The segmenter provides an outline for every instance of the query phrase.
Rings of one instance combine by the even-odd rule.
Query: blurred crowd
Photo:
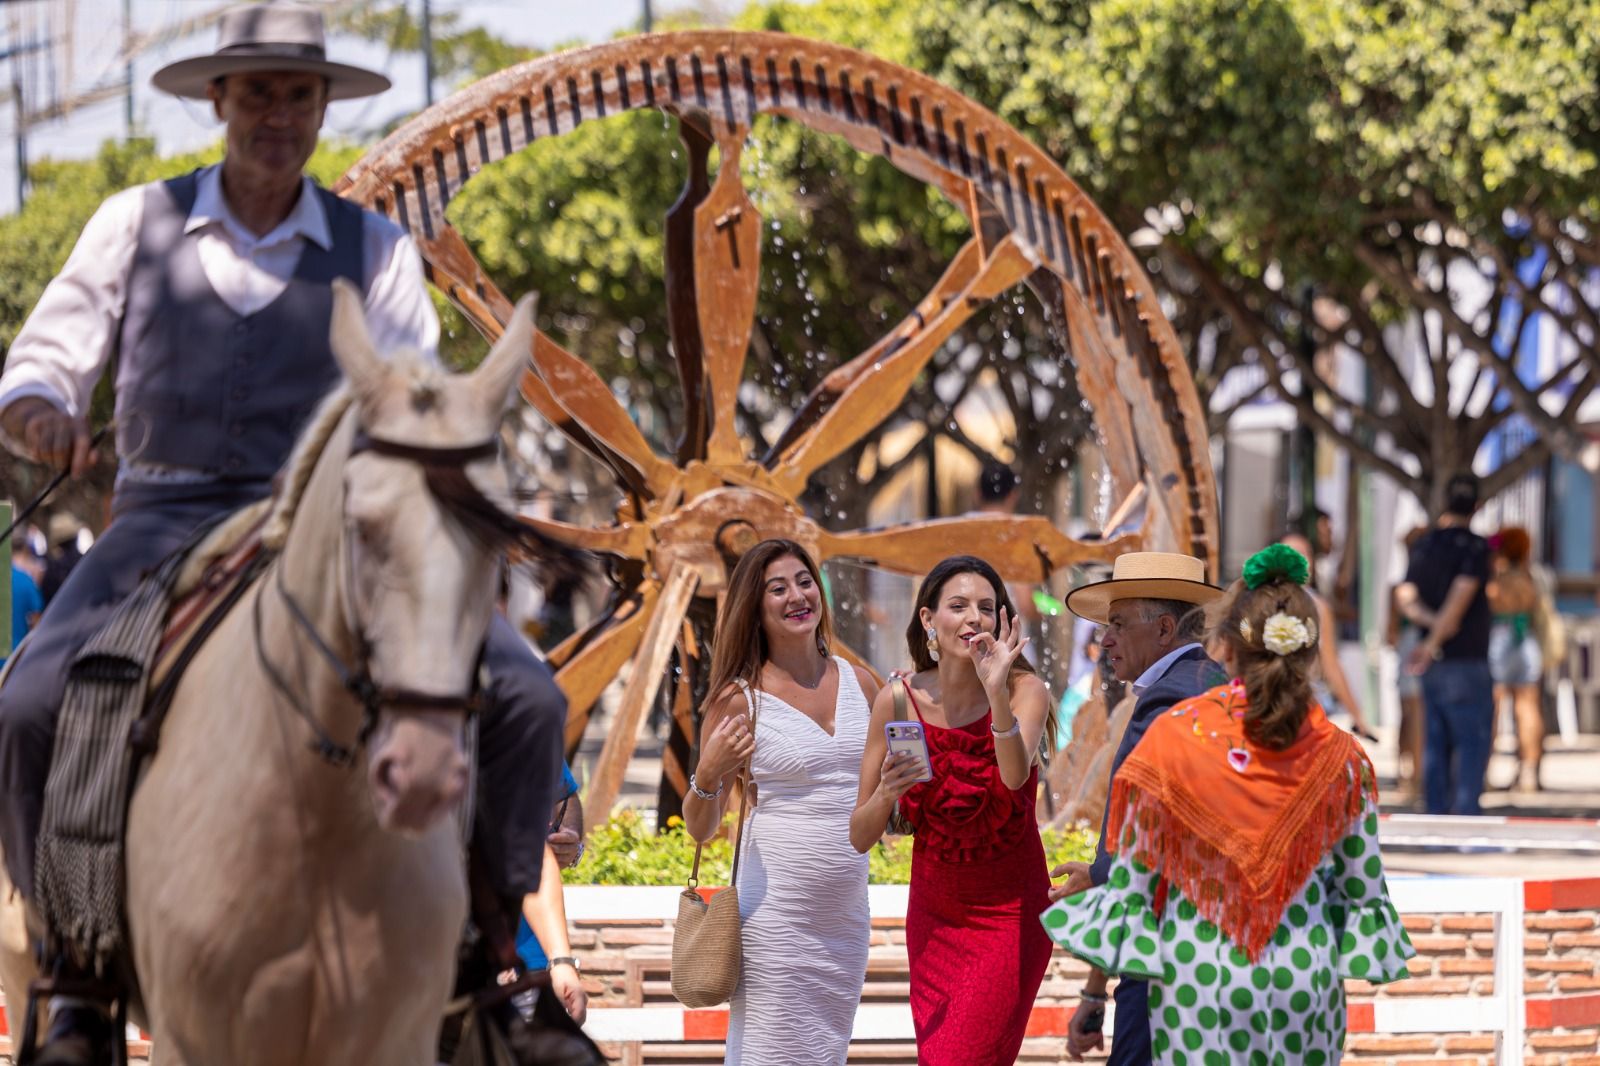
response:
[[[0,649],[0,665],[28,633],[87,548],[92,537],[76,517],[63,511],[52,516],[43,530],[33,525],[23,526],[14,532],[11,543],[11,643]]]
[[[1398,782],[1405,804],[1433,814],[1477,814],[1483,791],[1502,787],[1526,796],[1539,792],[1545,736],[1546,679],[1564,662],[1569,638],[1555,603],[1553,576],[1533,559],[1532,537],[1525,528],[1507,524],[1485,537],[1469,528],[1479,503],[1477,480],[1463,476],[1451,484],[1446,508],[1435,524],[1410,529],[1403,538],[1405,576],[1391,587],[1384,642],[1398,657]],[[1079,618],[1074,627],[1068,689],[1058,705],[1058,725],[1065,747],[1051,770],[1053,818],[1062,824],[1094,818],[1105,805],[1111,759],[1132,712],[1133,696],[1100,659],[1101,627]],[[1310,524],[1292,520],[1279,540],[1310,560],[1312,579],[1306,588],[1315,604],[1322,631],[1354,641],[1360,634],[1327,514],[1319,511]],[[1370,743],[1376,742],[1374,708],[1364,707],[1340,660],[1337,640],[1321,641],[1313,688],[1330,718]],[[1504,781],[1486,779],[1495,736],[1506,731],[1515,736],[1516,768]]]

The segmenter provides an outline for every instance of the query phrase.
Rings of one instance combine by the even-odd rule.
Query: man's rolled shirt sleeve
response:
[[[110,361],[125,305],[126,290],[143,214],[144,188],[134,187],[110,196],[89,219],[61,271],[50,281],[8,351],[0,383],[0,410],[25,397],[41,397],[74,418],[86,416],[96,385]],[[16,442],[7,440],[5,445],[15,451]]]

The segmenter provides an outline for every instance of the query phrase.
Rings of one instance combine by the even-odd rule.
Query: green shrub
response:
[[[577,867],[563,876],[568,885],[644,886],[686,884],[693,861],[695,845],[680,819],[672,818],[660,833],[653,832],[639,811],[626,809],[618,812],[609,822],[589,830],[585,855]],[[875,846],[869,856],[869,881],[874,884],[909,884],[913,841],[909,838],[889,838]],[[1089,861],[1093,857],[1096,834],[1085,827],[1065,830],[1046,829],[1042,834],[1050,866],[1067,861]],[[732,855],[731,841],[720,837],[706,846],[701,864],[700,881],[707,885],[724,885],[728,880]]]

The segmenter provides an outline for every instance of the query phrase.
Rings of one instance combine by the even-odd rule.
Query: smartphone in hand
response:
[[[917,782],[924,782],[932,779],[931,761],[928,750],[922,723],[909,721],[903,722],[896,721],[885,724],[885,731],[888,750],[891,755],[906,754],[917,760],[918,773]]]

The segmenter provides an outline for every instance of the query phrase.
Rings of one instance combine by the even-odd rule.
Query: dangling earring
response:
[[[926,646],[929,657],[932,662],[936,663],[940,660],[940,656],[936,636],[936,630],[931,626],[926,629],[927,637]]]

